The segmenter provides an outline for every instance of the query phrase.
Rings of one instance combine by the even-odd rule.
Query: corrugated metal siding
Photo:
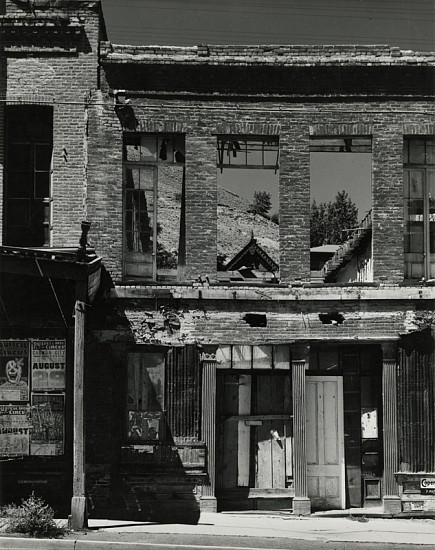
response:
[[[172,348],[168,353],[166,367],[166,395],[165,399],[168,425],[174,438],[186,438],[194,440],[198,440],[200,436],[201,398],[201,372],[198,349],[193,345],[189,345],[182,348]]]
[[[401,471],[416,472],[435,472],[435,448],[434,393],[434,370],[432,353],[424,353],[418,350],[411,350],[399,349],[398,383],[398,400],[399,442]]]

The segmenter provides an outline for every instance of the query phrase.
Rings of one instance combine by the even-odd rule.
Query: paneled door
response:
[[[311,376],[306,378],[307,418],[306,422],[307,434],[307,464],[308,494],[313,509],[345,509],[344,444],[343,413],[343,386],[342,377],[333,377]]]

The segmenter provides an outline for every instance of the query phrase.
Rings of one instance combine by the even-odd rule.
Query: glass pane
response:
[[[404,140],[403,155],[403,163],[406,164],[409,162],[409,147],[408,149],[409,142],[408,140]]]
[[[425,140],[410,140],[409,145],[409,162],[413,164],[425,164]]]
[[[46,198],[50,197],[50,172],[36,172],[35,175],[35,198]]]
[[[428,140],[426,143],[426,164],[435,164],[435,140]]]
[[[127,250],[134,252],[141,252],[145,253],[153,251],[153,244],[152,240],[153,234],[153,223],[154,215],[153,192],[138,190],[126,191],[126,216]]]
[[[404,173],[404,196],[405,198],[409,198],[410,195],[409,184],[410,175],[408,170],[405,170]]]
[[[52,150],[52,146],[48,144],[35,144],[35,169],[43,171],[50,171],[51,167]]]
[[[216,356],[217,364],[219,368],[231,368],[231,346],[220,346],[216,352]]]
[[[417,223],[409,223],[409,252],[423,252],[424,248],[423,228],[423,224]]]
[[[233,368],[238,369],[251,369],[251,362],[252,350],[251,346],[241,345],[234,345],[233,348]]]
[[[423,198],[423,172],[414,170],[410,172],[410,197],[415,198]]]
[[[264,369],[272,369],[272,346],[253,346],[253,368]]]
[[[416,262],[412,262],[411,265],[411,278],[414,279],[421,279],[424,275],[423,264],[424,266],[423,261],[418,263]]]
[[[288,345],[274,345],[274,369],[290,369],[290,349]]]
[[[430,224],[429,234],[430,252],[433,253],[435,252],[435,221],[431,221]]]
[[[140,185],[141,189],[152,190],[154,189],[154,183],[156,178],[155,178],[157,167],[151,166],[144,166],[140,168]]]
[[[8,173],[7,178],[8,184],[7,191],[9,198],[29,198],[33,196],[33,172],[25,171],[12,171]]]
[[[435,171],[431,170],[427,172],[427,184],[429,196],[429,234],[430,248],[430,252],[435,252]]]

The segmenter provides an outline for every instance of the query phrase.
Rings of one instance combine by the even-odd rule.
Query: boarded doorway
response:
[[[278,373],[227,374],[222,372],[218,377],[217,396],[217,489],[218,506],[222,510],[253,509],[282,509],[291,508],[291,499],[293,491],[292,438],[291,396],[290,371]]]

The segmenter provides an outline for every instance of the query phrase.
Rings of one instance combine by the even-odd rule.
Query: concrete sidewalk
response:
[[[334,518],[310,516],[306,517],[297,517],[284,513],[272,513],[251,512],[247,513],[222,513],[218,514],[202,513],[198,525],[141,523],[137,522],[102,520],[89,520],[90,531],[86,533],[71,533],[61,540],[47,542],[46,549],[91,548],[98,541],[110,543],[112,533],[114,541],[120,533],[124,533],[130,544],[135,542],[134,547],[139,549],[146,533],[175,535],[179,534],[228,536],[291,539],[332,542],[361,542],[382,544],[389,543],[405,545],[417,544],[435,547],[435,519],[385,519],[357,517],[346,517]],[[0,548],[24,548],[15,541],[28,541],[30,549],[32,539],[8,539],[0,537]]]
[[[263,537],[329,541],[334,542],[372,542],[412,544],[426,544],[435,546],[435,521],[428,519],[420,520],[389,519],[339,518],[317,517],[298,517],[283,513],[266,514],[256,513],[202,513],[198,525],[167,524],[145,524],[126,522],[110,522],[106,520],[90,520],[90,528],[97,528],[100,532],[116,530],[126,532],[237,536],[252,537]]]

